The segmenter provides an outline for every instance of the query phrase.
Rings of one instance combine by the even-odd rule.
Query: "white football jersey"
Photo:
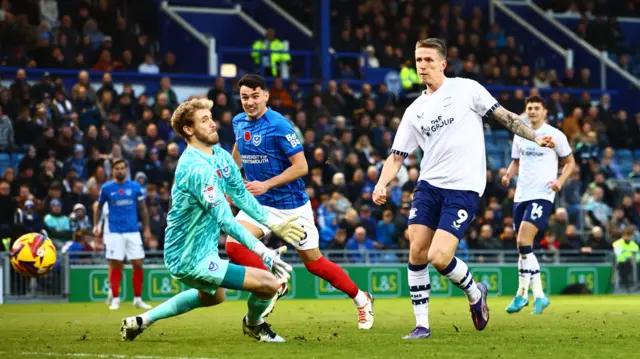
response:
[[[512,159],[519,159],[519,170],[515,195],[514,202],[520,202],[543,199],[548,200],[553,203],[555,198],[555,194],[548,182],[555,181],[558,177],[558,159],[567,157],[573,153],[566,136],[559,130],[547,124],[543,124],[539,129],[535,130],[536,136],[551,135],[555,143],[555,148],[540,147],[536,143],[516,135],[514,137],[512,147]]]
[[[419,180],[424,180],[436,187],[447,189],[474,191],[481,196],[486,188],[486,160],[483,127],[483,117],[492,113],[499,105],[495,99],[484,87],[474,80],[462,78],[446,78],[441,87],[432,94],[426,94],[425,90],[405,111],[392,146],[392,152],[406,157],[419,146],[425,152],[422,160]]]

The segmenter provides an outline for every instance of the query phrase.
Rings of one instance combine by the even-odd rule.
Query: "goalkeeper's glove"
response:
[[[260,242],[254,247],[253,251],[260,256],[267,267],[276,277],[279,283],[286,283],[290,278],[290,272],[292,271],[292,267],[281,259],[280,255],[287,251],[287,247],[283,246],[275,250],[269,249]]]
[[[294,222],[300,217],[298,216],[293,216],[288,218],[282,222],[278,223],[274,223],[271,219],[268,219],[266,225],[274,234],[281,238],[285,241],[292,245],[296,245],[304,238],[305,234],[303,228],[299,225]]]

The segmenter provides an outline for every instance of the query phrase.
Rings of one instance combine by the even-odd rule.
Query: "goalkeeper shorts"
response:
[[[184,284],[200,291],[214,295],[219,287],[230,289],[241,290],[243,285],[246,271],[245,267],[231,263],[227,260],[222,259],[215,255],[210,255],[202,260],[191,272],[180,279]]]

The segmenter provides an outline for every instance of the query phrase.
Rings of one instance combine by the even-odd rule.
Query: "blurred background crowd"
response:
[[[568,69],[561,73],[528,63],[521,53],[524,45],[497,24],[490,25],[485,12],[476,7],[469,18],[461,16],[461,8],[444,1],[365,1],[333,0],[331,13],[333,26],[332,46],[336,51],[366,53],[369,67],[398,68],[403,92],[397,94],[378,82],[354,87],[344,80],[360,78],[358,70],[362,65],[357,58],[338,61],[336,79],[307,86],[277,77],[270,84],[271,108],[290,118],[304,146],[310,172],[305,180],[315,213],[323,249],[385,250],[409,248],[406,232],[411,199],[419,175],[420,153],[411,154],[390,188],[392,201],[383,207],[374,206],[371,195],[405,108],[420,89],[412,58],[416,40],[436,35],[449,43],[447,76],[473,78],[485,85],[519,86],[515,91],[500,91],[494,95],[505,108],[517,113],[523,112],[525,97],[543,92],[547,102],[549,124],[560,128],[569,138],[578,166],[559,194],[546,233],[541,233],[535,246],[553,251],[609,249],[626,228],[640,224],[640,113],[630,113],[607,94],[592,96],[588,90],[598,87],[588,68]],[[172,74],[183,73],[172,52],[160,53],[157,43],[157,24],[142,12],[148,1],[135,1],[128,18],[121,16],[122,1],[0,0],[0,65],[19,68],[13,78],[3,78],[0,87],[0,151],[17,165],[3,166],[0,187],[0,238],[15,238],[23,233],[45,230],[58,246],[86,250],[103,250],[101,238],[91,236],[93,209],[102,185],[111,179],[111,160],[125,158],[129,164],[129,178],[143,185],[151,218],[152,236],[144,239],[147,250],[162,250],[174,168],[186,144],[170,127],[171,112],[180,104],[172,85]],[[512,216],[515,181],[507,188],[499,182],[509,163],[511,135],[493,121],[487,120],[485,136],[488,160],[487,186],[482,203],[459,249],[516,250]],[[553,1],[548,4],[559,12],[580,12],[585,14],[575,31],[596,47],[609,50],[619,64],[638,77],[637,47],[631,47],[612,16],[604,20],[605,11],[640,16],[638,1],[626,1],[616,8],[601,8],[602,1]],[[231,152],[235,139],[230,119],[241,110],[236,79],[217,77],[204,95],[213,100],[221,147]],[[162,75],[156,93],[138,93],[130,83],[115,87],[111,74],[122,71]],[[307,1],[282,1],[282,6],[304,22],[309,20],[311,9]],[[54,69],[80,69],[75,84],[67,87]],[[287,36],[271,31],[253,44],[272,43]],[[86,70],[103,72],[101,84],[92,83]],[[36,78],[28,73],[35,68],[52,69]],[[362,261],[362,256],[352,255],[351,261]]]

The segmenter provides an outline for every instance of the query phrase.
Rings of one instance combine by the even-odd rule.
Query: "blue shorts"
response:
[[[553,203],[547,200],[532,200],[514,203],[514,229],[516,233],[519,231],[520,224],[524,221],[531,223],[538,228],[539,234],[543,233],[546,228],[549,216],[553,208]]]
[[[433,186],[425,181],[419,181],[414,192],[414,196],[409,216],[408,224],[419,224],[424,225],[435,231],[437,229],[445,230],[460,239],[462,238],[475,214],[479,204],[479,197],[478,193],[471,191],[444,189]]]
[[[183,283],[197,290],[214,295],[219,287],[230,289],[241,290],[243,285],[246,271],[245,267],[231,263],[227,260],[222,259],[215,255],[210,255],[203,259],[193,270],[183,277],[179,278]]]

